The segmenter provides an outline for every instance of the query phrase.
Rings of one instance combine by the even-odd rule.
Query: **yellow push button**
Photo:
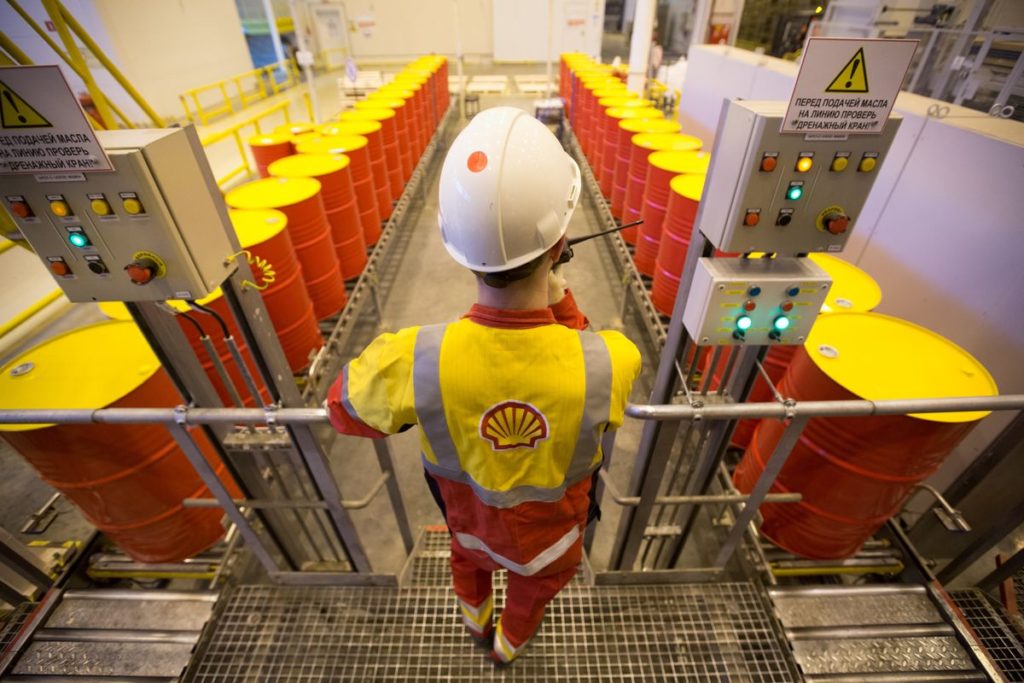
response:
[[[849,161],[847,157],[835,157],[831,165],[831,171],[836,172],[840,172],[844,171],[847,167]]]
[[[143,206],[139,200],[135,198],[127,198],[123,200],[123,206],[126,212],[131,215],[136,215],[144,212]]]
[[[859,172],[863,172],[865,173],[873,171],[877,164],[877,159],[874,157],[864,157],[860,162],[858,169]]]
[[[90,203],[91,208],[94,213],[99,216],[107,216],[112,214],[112,210],[108,202],[104,199],[92,199]]]
[[[55,200],[50,202],[50,209],[53,214],[58,217],[65,217],[73,214],[66,201],[60,200]]]

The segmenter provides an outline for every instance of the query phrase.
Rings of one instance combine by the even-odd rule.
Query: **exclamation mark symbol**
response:
[[[18,119],[22,124],[27,123],[27,118],[21,114],[17,105],[14,99],[9,91],[5,90],[3,92],[4,96],[18,115]]]
[[[848,89],[852,87],[853,83],[853,79],[860,64],[860,59],[856,57],[853,61],[851,70],[850,75],[850,79],[845,83],[845,87]]]

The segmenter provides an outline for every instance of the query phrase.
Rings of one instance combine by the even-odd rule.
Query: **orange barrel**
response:
[[[228,192],[224,199],[229,207],[237,209],[278,209],[287,215],[287,229],[297,254],[306,288],[313,303],[315,315],[319,321],[329,317],[343,309],[347,298],[321,193],[321,183],[311,178],[290,178],[274,177],[247,183]]]
[[[627,172],[626,189],[623,203],[622,222],[633,222],[641,218],[648,168],[648,157],[656,151],[699,151],[703,145],[697,137],[675,133],[644,133],[632,136],[630,143],[630,159]],[[623,237],[629,242],[631,237],[626,230]]]
[[[396,77],[399,79],[418,79],[424,87],[424,100],[426,104],[426,113],[431,123],[431,131],[436,128],[440,118],[437,112],[438,95],[434,75],[429,69],[419,68],[412,66],[408,66]]]
[[[806,557],[828,559],[850,557],[891,517],[899,512],[917,484],[936,472],[950,452],[988,412],[810,419],[771,490],[802,493],[801,503],[762,505],[762,534],[784,549]],[[867,312],[821,316],[778,385],[782,394],[798,401],[993,396],[999,392],[993,379],[983,365],[956,344],[931,331],[898,318]],[[778,420],[762,420],[733,478],[742,492],[750,492],[786,426]]]
[[[566,114],[568,114],[571,108],[572,73],[577,70],[593,65],[593,60],[588,56],[581,53],[563,53],[560,55],[559,74],[559,95],[565,103]]]
[[[382,131],[383,124],[380,129],[372,133],[362,134],[367,140],[372,180],[381,220],[386,221],[393,211],[392,190],[390,181]],[[339,115],[339,121],[365,121],[369,119],[359,116],[360,112],[348,111]]]
[[[585,123],[580,116],[584,113],[583,104],[584,80],[599,79],[610,82],[613,78],[610,65],[596,64],[591,64],[572,71],[570,94],[570,109],[572,116],[571,123],[576,128]]]
[[[182,499],[211,496],[165,427],[157,425],[36,424],[32,425],[0,425],[0,437],[29,462],[44,482],[60,491],[79,508],[87,520],[105,534],[137,562],[177,562],[208,549],[223,536],[221,509],[184,509]],[[131,322],[108,321],[66,332],[30,349],[0,369],[0,409],[30,409],[53,408],[80,409],[173,407],[183,400],[137,327]],[[202,433],[192,434],[219,475],[229,482],[225,469]]]
[[[368,100],[388,102],[401,101],[406,104],[395,111],[398,122],[399,150],[402,163],[403,175],[406,181],[410,178],[418,162],[420,155],[417,146],[420,135],[419,130],[421,123],[416,115],[412,101],[415,96],[414,91],[402,89],[399,85],[384,87],[367,95]]]
[[[418,124],[416,128],[417,137],[415,149],[417,158],[421,156],[429,141],[434,129],[433,122],[429,112],[427,97],[427,91],[424,85],[425,81],[421,78],[399,74],[389,85],[394,88],[412,91],[414,95],[410,102],[413,109],[413,114]]]
[[[377,204],[377,196],[368,148],[368,141],[365,135],[341,134],[303,143],[298,148],[299,153],[324,154],[344,154],[350,158],[353,183],[366,245],[371,246],[377,242],[381,233],[381,220]],[[376,126],[378,122],[346,122],[337,125],[357,126]]]
[[[826,271],[833,281],[821,311],[822,315],[834,312],[865,312],[873,310],[881,301],[882,291],[874,278],[861,269],[833,255],[821,253],[809,254],[810,259]],[[794,345],[776,345],[769,348],[764,360],[763,365],[773,384],[778,385],[798,348]],[[743,420],[737,423],[731,441],[734,446],[748,448],[757,424],[757,420]],[[758,373],[747,399],[748,402],[769,402],[774,400],[771,388]],[[716,389],[727,360],[723,358],[715,373],[711,386]],[[669,217],[664,225],[668,229]]]
[[[616,79],[605,74],[584,76],[580,81],[580,91],[577,97],[578,108],[576,129],[581,142],[581,146],[588,159],[594,152],[596,133],[595,125],[598,103],[593,93],[616,83]]]
[[[321,183],[321,194],[331,231],[333,243],[343,278],[347,280],[357,278],[362,272],[367,262],[366,246],[353,184],[349,158],[344,155],[320,154],[299,154],[276,161],[269,168],[271,175],[277,177],[313,177]]]
[[[660,115],[656,117],[644,118],[630,118],[618,120],[617,140],[612,183],[610,209],[613,216],[621,220],[623,215],[629,164],[632,147],[631,139],[635,134],[646,133],[678,134],[681,129],[679,122],[666,119]],[[629,243],[635,243],[636,228],[632,228],[625,231],[630,233]]]
[[[448,87],[447,62],[447,58],[437,55],[433,55],[424,59],[424,66],[432,70],[434,74],[437,114],[436,118],[438,122],[442,119],[450,104],[450,95]]]
[[[404,180],[400,155],[397,128],[397,117],[394,110],[380,106],[379,101],[365,100],[355,103],[356,110],[343,113],[339,118],[343,121],[348,120],[367,120],[376,121],[381,124],[384,144],[383,148],[390,187],[390,195],[393,202],[398,200],[402,193],[404,186]]]
[[[414,169],[413,154],[411,143],[411,130],[406,100],[398,97],[388,97],[388,92],[373,97],[369,96],[363,101],[378,108],[386,108],[395,112],[397,165],[403,186],[410,178]],[[391,167],[391,163],[389,158],[389,170]]]
[[[638,102],[642,105],[653,106],[647,101],[641,99],[639,95],[628,90],[620,81],[610,81],[592,92],[596,103],[591,113],[591,120],[589,127],[592,132],[589,161],[594,168],[595,176],[600,171],[598,161],[603,148],[602,146],[604,133],[603,123],[606,109],[628,102]]]
[[[287,216],[278,210],[231,210],[229,215],[242,248],[248,250],[253,258],[264,261],[274,270],[275,280],[260,292],[290,368],[294,372],[300,372],[308,366],[311,354],[322,346],[323,342],[311,300],[305,286],[297,255],[287,230]],[[257,279],[261,279],[259,266],[253,264],[252,268]]]
[[[670,194],[670,183],[673,177],[680,174],[705,175],[707,171],[710,159],[710,153],[698,151],[659,151],[652,153],[648,159],[648,172],[645,185],[643,207],[641,215],[645,222],[639,226],[634,259],[637,268],[641,274],[653,277],[661,237],[662,227]]]
[[[290,135],[282,134],[264,134],[249,138],[248,143],[260,177],[268,177],[267,167],[274,161],[294,153],[294,148],[292,144]]]
[[[608,108],[605,112],[601,123],[602,127],[599,144],[602,150],[594,155],[601,170],[599,185],[605,198],[610,198],[613,184],[618,142],[617,130],[619,121],[633,119],[649,119],[654,118],[662,114],[658,109],[652,107],[647,100],[632,100],[622,106]]]
[[[706,176],[695,174],[687,174],[674,177],[670,182],[671,191],[655,266],[651,294],[653,306],[663,315],[670,316],[674,306],[701,196],[703,192]]]

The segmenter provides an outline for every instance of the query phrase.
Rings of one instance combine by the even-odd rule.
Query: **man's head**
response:
[[[542,268],[546,272],[545,259],[555,258],[580,194],[581,182],[579,169],[547,127],[521,110],[509,107],[496,107],[479,113],[453,142],[442,168],[439,192],[439,225],[446,248],[456,261],[476,273],[490,287],[503,288],[514,282],[525,280]]]

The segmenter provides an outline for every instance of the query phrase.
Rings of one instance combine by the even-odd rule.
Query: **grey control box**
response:
[[[236,267],[232,255],[239,249],[219,190],[213,179],[204,153],[193,128],[103,131],[96,135],[113,164],[113,171],[9,176],[3,179],[2,204],[71,301],[151,301],[173,299],[198,299],[214,291]]]
[[[788,345],[804,343],[820,311],[831,285],[831,279],[823,269],[807,258],[700,258],[683,315],[683,322],[692,339],[699,345]]]
[[[879,135],[804,135],[779,132],[785,112],[786,102],[730,101],[726,106],[709,169],[707,190],[702,199],[698,229],[720,250],[733,253],[767,252],[783,255],[842,251],[879,173],[901,121],[897,115],[892,115]]]

